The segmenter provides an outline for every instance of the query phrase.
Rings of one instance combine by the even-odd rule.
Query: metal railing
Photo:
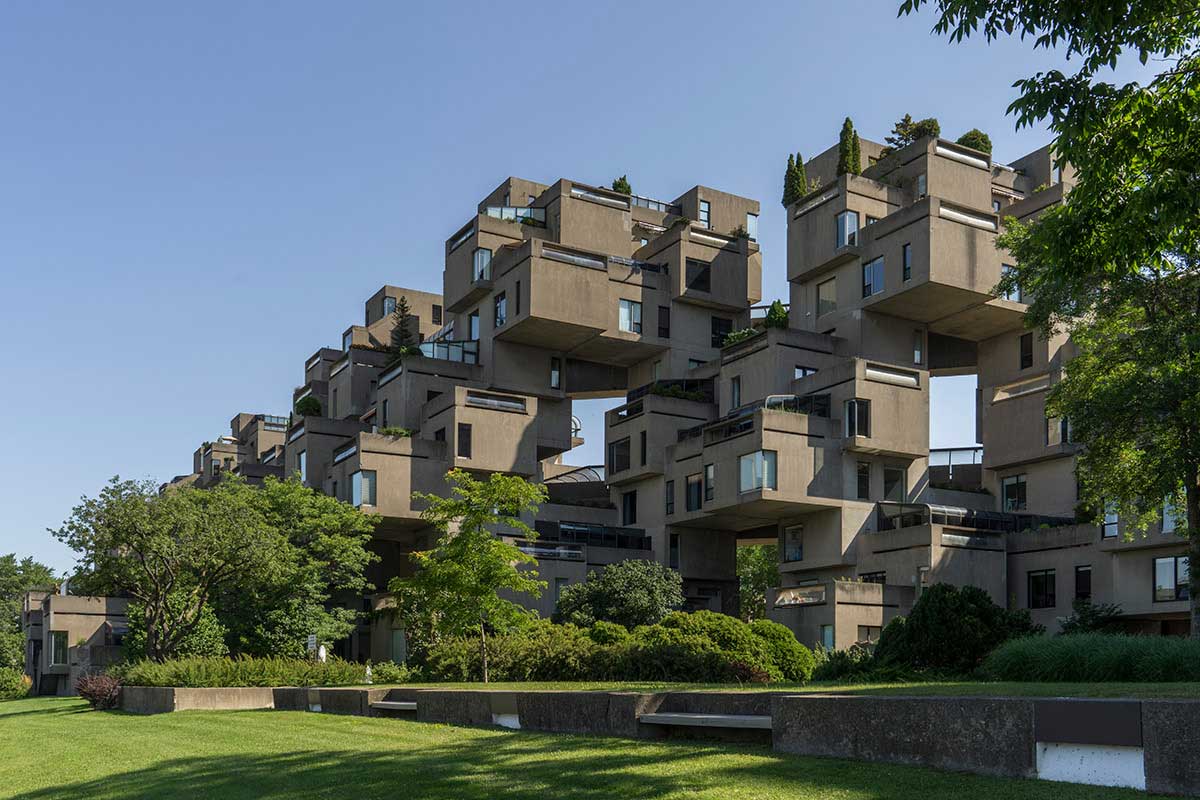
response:
[[[713,379],[672,379],[655,381],[644,385],[627,392],[626,403],[632,402],[649,394],[667,397],[672,397],[710,403],[714,402],[715,392],[715,383]]]
[[[983,446],[971,446],[969,447],[933,448],[929,450],[928,466],[948,466],[948,478],[953,479],[955,466],[981,465],[983,460]]]
[[[635,270],[639,270],[666,274],[668,271],[668,266],[664,264],[656,264],[640,260],[611,255],[607,257],[610,262],[634,268]]]
[[[553,560],[580,561],[586,560],[581,545],[558,542],[517,540],[516,545],[519,551],[540,560],[545,559]]]
[[[630,201],[632,206],[646,208],[650,210],[657,211],[678,216],[683,214],[681,205],[657,200],[647,197],[636,195],[630,195]]]
[[[877,530],[883,532],[928,524],[938,524],[990,532],[1012,533],[1045,527],[1052,528],[1076,524],[1075,518],[978,510],[933,504],[907,504],[891,502],[879,502],[877,506]]]
[[[532,224],[545,227],[546,221],[546,208],[495,206],[487,206],[484,212],[487,216],[507,221],[520,221],[525,224]]]
[[[423,356],[429,358],[474,365],[478,363],[478,340],[464,340],[460,341],[442,340],[444,341],[425,342],[420,344],[419,348]]]
[[[539,521],[534,525],[539,534],[558,541],[591,546],[633,550],[648,551],[652,549],[651,538],[641,529],[568,521]]]
[[[765,319],[769,310],[773,304],[768,304],[764,305],[750,306],[750,316],[751,320]],[[781,304],[785,310],[790,310],[790,304],[786,303]]]

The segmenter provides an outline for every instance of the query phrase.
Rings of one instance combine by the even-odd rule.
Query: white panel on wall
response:
[[[1144,790],[1146,786],[1144,767],[1143,749],[1138,747],[1037,742],[1037,777],[1047,780],[1106,786],[1136,788]]]

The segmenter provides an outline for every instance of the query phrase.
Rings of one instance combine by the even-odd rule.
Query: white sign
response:
[[[317,650],[317,637],[314,633],[307,636],[307,651],[311,653]]]

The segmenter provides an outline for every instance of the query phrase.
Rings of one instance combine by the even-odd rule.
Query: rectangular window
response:
[[[869,226],[879,221],[879,218],[868,214],[865,218],[865,223],[864,227]]]
[[[385,296],[383,300],[383,316],[386,317],[392,315],[395,311],[397,303],[396,298]]]
[[[711,347],[718,348],[722,346],[726,337],[733,331],[733,320],[713,316],[711,319]]]
[[[830,651],[835,650],[834,626],[831,624],[821,624],[820,629],[821,645],[825,650]]]
[[[870,437],[870,401],[862,399],[850,399],[845,402],[845,433],[846,439],[857,436]]]
[[[384,399],[381,404],[381,427],[388,427],[389,409],[389,399]]]
[[[359,470],[351,475],[351,505],[358,506],[367,505],[372,506],[376,505],[376,471]]]
[[[68,631],[50,631],[50,652],[49,654],[51,666],[65,666],[68,662]]]
[[[1061,166],[1057,165],[1054,165],[1051,174],[1051,185],[1055,185],[1062,182],[1062,173]]]
[[[746,230],[748,234],[748,238],[752,241],[757,241],[758,235],[758,215],[750,213],[747,213],[746,218]]]
[[[630,440],[628,436],[622,439],[608,444],[608,470],[611,475],[620,472],[630,469]]]
[[[763,450],[739,456],[739,492],[748,492],[762,489],[773,490],[777,488],[776,460],[776,452]]]
[[[1024,302],[1023,293],[1019,284],[1002,295],[1003,299],[1015,302]],[[1016,272],[1015,266],[1007,264],[1002,264],[1001,271],[1003,277],[1008,277]]]
[[[699,221],[705,228],[711,228],[710,205],[708,201],[702,200],[699,203]]]
[[[688,363],[688,369],[691,370],[699,368],[704,366],[706,362],[701,360],[689,358]]]
[[[1025,510],[1027,506],[1026,483],[1026,474],[1020,474],[1002,478],[1002,497],[1003,511],[1012,512]]]
[[[641,303],[636,301],[621,299],[619,302],[619,330],[632,333],[640,334],[642,330]]]
[[[674,490],[674,480],[665,481],[665,515],[670,515],[674,514],[675,505]]]
[[[836,278],[831,278],[817,285],[817,315],[820,316],[837,310],[837,301]]]
[[[992,203],[992,207],[993,213],[1000,213],[1002,206],[1002,201],[996,198],[993,198]]]
[[[443,322],[443,307],[438,304],[432,304],[431,319],[432,324],[441,325]]]
[[[561,359],[553,356],[550,360],[550,388],[555,389],[561,389]]]
[[[460,423],[457,426],[457,456],[464,458],[471,458],[472,452],[472,427],[470,424]]]
[[[912,274],[912,264],[911,243],[905,243],[902,247],[902,277],[903,281],[907,281],[911,280]]]
[[[1092,570],[1091,565],[1075,566],[1075,600],[1090,601],[1092,594]]]
[[[700,509],[702,504],[702,475],[698,473],[686,477],[686,494],[685,498],[686,510],[691,511],[695,511]]]
[[[835,219],[836,229],[836,236],[835,249],[857,244],[857,236],[859,215],[854,211],[845,211],[838,214]]]
[[[494,299],[494,327],[501,327],[506,323],[507,317],[507,305],[505,292],[499,292]]]
[[[658,337],[666,339],[670,338],[670,306],[658,306]]]
[[[307,477],[306,472],[306,450],[301,450],[297,455],[297,469],[299,476],[301,482],[305,482]]]
[[[875,571],[871,572],[866,572],[862,573],[858,576],[860,581],[864,583],[869,583],[882,585],[886,584],[886,571]]]
[[[1110,504],[1105,505],[1102,527],[1102,537],[1108,539],[1117,537],[1119,533],[1119,517],[1116,508]]]
[[[647,462],[647,432],[644,430],[639,432],[640,465],[645,466]]]
[[[715,464],[708,464],[704,466],[704,497],[705,501],[710,501],[713,499],[715,490]]]
[[[1161,602],[1190,599],[1190,586],[1189,559],[1185,556],[1154,558],[1154,602]]]
[[[678,569],[680,562],[680,535],[676,533],[669,534],[669,561],[668,566],[672,569]]]
[[[906,473],[905,469],[896,467],[884,467],[884,500],[895,502],[904,502],[906,494]]]
[[[924,198],[927,194],[927,175],[923,173],[917,176],[916,185],[916,194],[918,200]]]
[[[637,522],[637,490],[623,493],[621,497],[622,501],[622,525],[626,526],[635,525]]]
[[[804,525],[792,525],[784,528],[783,535],[783,560],[786,562],[797,562],[803,560],[803,541]]]
[[[856,497],[860,500],[870,500],[870,488],[871,466],[869,462],[857,462],[856,467]]]
[[[434,441],[442,442],[446,441],[446,429],[447,428],[443,427],[436,430],[434,434]]]
[[[794,379],[800,379],[817,373],[819,371],[815,368],[801,365],[795,365],[794,372]]]
[[[863,265],[863,273],[862,294],[864,298],[880,293],[884,290],[884,261],[881,256]]]
[[[914,330],[913,341],[913,358],[914,364],[919,365],[923,363],[923,355],[924,331],[919,330]]]
[[[1019,347],[1019,369],[1026,369],[1033,366],[1033,334],[1032,332],[1021,335]]]
[[[706,292],[711,292],[711,263],[688,258],[685,263],[685,284],[687,289]]]
[[[731,398],[731,410],[735,410],[742,405],[741,386],[740,376],[735,376],[730,380]]]
[[[1056,608],[1056,601],[1055,570],[1051,569],[1028,571],[1028,608],[1033,609]]]
[[[1186,523],[1186,515],[1174,505],[1170,497],[1164,500],[1162,516],[1162,534],[1177,532],[1180,522]]]
[[[473,260],[473,281],[489,280],[491,276],[490,272],[490,268],[492,253],[490,249],[482,248],[478,248],[474,251]]]
[[[353,331],[346,331],[343,335],[343,351],[347,351],[351,348],[353,341]]]
[[[477,308],[468,315],[468,339],[473,340],[478,340],[480,335],[479,316]]]

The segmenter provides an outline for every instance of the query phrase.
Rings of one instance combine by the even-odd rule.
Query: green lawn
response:
[[[0,798],[55,800],[62,798],[266,798],[333,798],[411,800],[518,798],[655,798],[788,800],[878,798],[1070,800],[1147,797],[1137,792],[1031,781],[998,779],[920,769],[778,755],[768,748],[689,742],[652,742],[452,727],[397,720],[292,712],[188,712],[142,717],[115,712],[91,712],[77,699],[36,698],[0,703]]]

